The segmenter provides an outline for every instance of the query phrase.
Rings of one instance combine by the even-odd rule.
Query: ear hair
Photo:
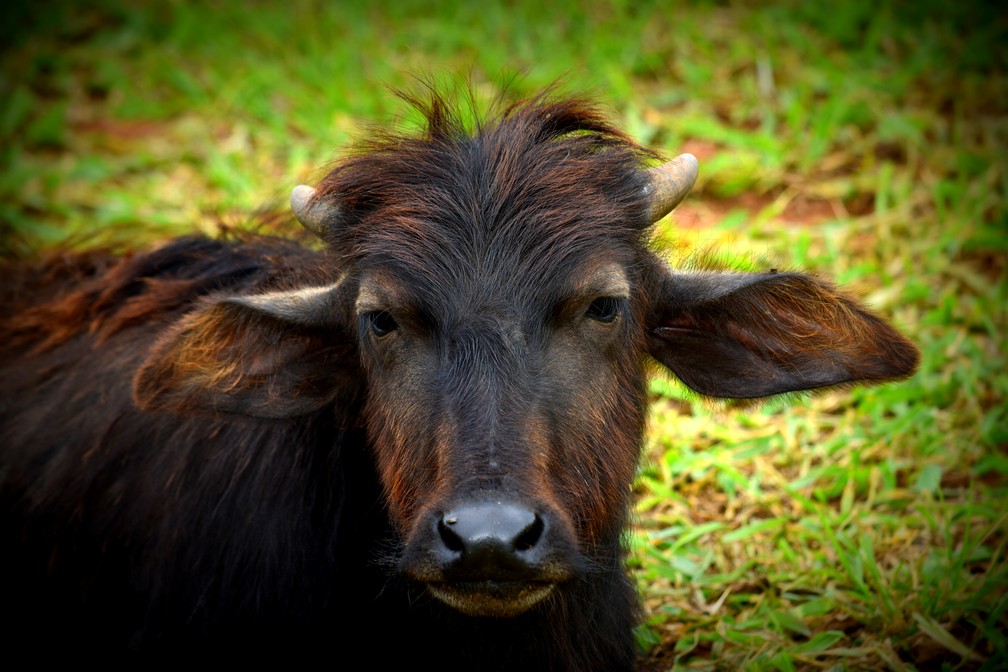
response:
[[[850,383],[885,381],[908,377],[916,369],[920,354],[915,346],[881,319],[854,300],[837,292],[831,285],[803,274],[681,273],[666,271],[653,304],[651,323],[651,353],[690,388],[704,395],[729,398],[750,398]]]
[[[180,320],[156,344],[134,378],[134,399],[143,410],[170,410],[176,412],[207,410],[260,417],[283,418],[311,413],[356,390],[358,373],[352,323],[346,316],[352,293],[346,282],[328,286],[248,296],[222,296],[209,301]]]

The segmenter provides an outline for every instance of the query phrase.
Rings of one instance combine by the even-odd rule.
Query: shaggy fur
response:
[[[470,132],[444,98],[411,99],[427,116],[427,131],[419,136],[376,136],[340,163],[319,183],[316,198],[340,214],[326,229],[324,253],[266,237],[227,241],[187,238],[119,259],[99,252],[63,256],[43,266],[11,265],[1,271],[6,293],[0,327],[0,530],[3,608],[17,619],[9,641],[29,651],[56,641],[77,655],[247,658],[327,654],[337,668],[360,655],[370,668],[462,670],[632,670],[638,655],[632,632],[639,616],[635,590],[625,571],[622,541],[644,428],[646,374],[654,359],[704,395],[746,397],[906,376],[916,367],[916,349],[878,318],[819,280],[797,274],[684,274],[672,272],[647,249],[646,167],[656,158],[617,130],[589,102],[539,96],[480,120]],[[502,518],[532,521],[516,531],[514,556],[466,564],[463,539],[449,528],[458,518],[502,505]]]

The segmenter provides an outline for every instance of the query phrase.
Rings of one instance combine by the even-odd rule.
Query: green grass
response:
[[[907,382],[771,401],[752,408],[698,401],[674,381],[655,379],[646,459],[637,482],[638,521],[632,534],[633,564],[650,618],[638,630],[651,669],[996,670],[1008,665],[1008,423],[1006,349],[1008,218],[1008,21],[992,3],[840,3],[507,2],[391,3],[287,2],[129,3],[108,0],[90,3],[7,3],[0,12],[0,256],[20,255],[58,245],[102,241],[127,247],[186,232],[262,223],[255,213],[283,209],[291,185],[315,179],[349,139],[404,112],[386,87],[411,87],[414,72],[468,78],[489,99],[506,83],[520,96],[563,76],[568,90],[595,92],[636,139],[671,153],[686,149],[701,157],[701,177],[693,196],[656,231],[675,263],[707,259],[742,268],[759,261],[811,270],[849,286],[908,333],[924,352],[920,372]],[[279,231],[294,231],[287,216],[267,219]]]

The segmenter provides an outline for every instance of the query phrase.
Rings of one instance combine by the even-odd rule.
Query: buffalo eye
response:
[[[363,317],[366,325],[373,335],[379,338],[385,336],[398,328],[398,324],[395,320],[387,311],[382,310],[380,311],[373,311],[366,313]]]
[[[607,297],[603,296],[593,300],[586,311],[585,315],[589,318],[604,323],[609,323],[615,320],[620,314],[622,307],[622,303],[621,299],[614,297]]]

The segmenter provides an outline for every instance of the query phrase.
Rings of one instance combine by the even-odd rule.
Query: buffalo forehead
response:
[[[356,307],[358,313],[374,310],[417,310],[432,316],[451,314],[478,316],[506,312],[546,318],[558,303],[575,297],[589,300],[600,295],[630,298],[631,282],[627,270],[633,262],[630,251],[611,245],[597,250],[580,250],[578,254],[568,253],[555,259],[531,256],[525,259],[504,256],[474,264],[462,254],[455,254],[442,250],[428,256],[416,251],[409,255],[387,256],[367,267],[362,276]]]

